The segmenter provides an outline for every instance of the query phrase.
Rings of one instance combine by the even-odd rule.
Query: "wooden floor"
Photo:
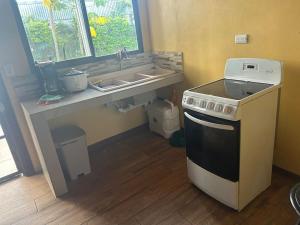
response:
[[[165,225],[233,225],[239,224],[248,225],[268,225],[272,224],[283,225],[294,225],[297,217],[290,205],[288,195],[291,186],[297,182],[297,178],[277,169],[273,173],[273,185],[240,213],[234,211],[224,206],[197,189],[189,183],[186,173],[185,154],[184,150],[170,147],[167,141],[146,131],[140,132],[108,146],[99,151],[91,153],[92,168],[94,172],[90,175],[82,178],[78,181],[70,184],[70,194],[60,199],[54,199],[42,175],[29,178],[20,178],[0,186],[0,224],[22,224],[26,225],[45,224],[74,225],[78,224],[89,225],[150,225],[154,224]]]

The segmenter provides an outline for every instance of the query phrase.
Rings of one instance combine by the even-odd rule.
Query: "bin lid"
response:
[[[155,101],[148,107],[156,111],[162,112],[162,113],[167,111],[171,111],[172,109],[171,105],[166,102],[162,100],[157,100]]]
[[[164,101],[160,100],[156,100],[156,101],[148,106],[148,111],[149,115],[158,114],[163,118],[166,119],[172,119],[179,116],[179,111],[177,106],[172,107],[170,104]]]
[[[56,144],[60,144],[65,142],[68,141],[79,138],[80,137],[85,136],[85,131],[82,129],[76,126],[72,125],[67,125],[69,126],[65,126],[57,128],[56,128],[51,131],[54,143]]]

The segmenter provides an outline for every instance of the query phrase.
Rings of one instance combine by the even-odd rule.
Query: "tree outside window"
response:
[[[87,31],[90,32],[95,52],[95,56],[100,57],[114,54],[120,49],[125,47],[130,51],[138,50],[138,45],[135,21],[132,2],[131,0],[84,0],[87,11],[89,28],[86,32],[82,10],[79,0],[17,0],[17,2],[34,60],[38,62],[52,60],[56,62],[91,56]]]

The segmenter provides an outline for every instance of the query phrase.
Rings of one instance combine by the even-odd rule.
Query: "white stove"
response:
[[[231,120],[239,120],[238,107],[243,104],[266,93],[279,88],[282,81],[281,62],[263,59],[229,59],[226,64],[224,78],[220,80],[207,84],[185,91],[184,94],[182,103],[183,107],[209,115]]]
[[[270,185],[277,113],[278,92],[282,82],[282,63],[273,60],[244,58],[242,59],[231,59],[227,60],[223,79],[185,91],[182,102],[184,110],[187,148],[187,156],[188,174],[192,182],[202,190],[223,203],[235,209],[240,210]]]

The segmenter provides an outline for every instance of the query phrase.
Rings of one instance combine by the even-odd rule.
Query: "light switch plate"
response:
[[[235,36],[235,44],[248,44],[248,34],[238,34],[236,35]]]

